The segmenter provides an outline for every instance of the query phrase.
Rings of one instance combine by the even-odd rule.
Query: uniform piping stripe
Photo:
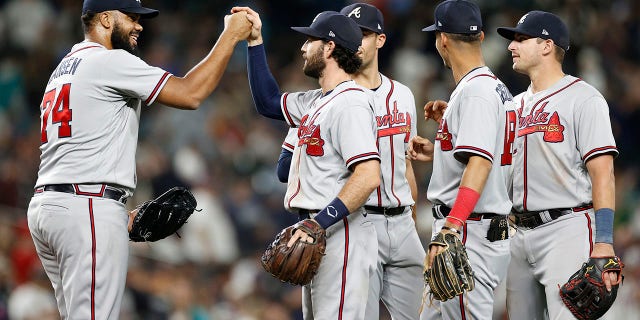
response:
[[[526,135],[524,138],[524,154],[523,159],[524,157],[523,174],[523,211],[528,211],[527,206],[528,184],[528,172],[527,167],[528,169],[528,163],[527,158],[528,154],[527,150],[528,150],[527,144],[528,138]]]
[[[593,239],[593,231],[591,225],[591,219],[587,210],[584,214],[587,220],[588,235],[589,247],[589,256],[590,256],[593,250],[593,244],[594,246]]]
[[[532,115],[535,109],[541,102],[554,95],[562,91],[576,83],[582,81],[582,79],[576,79],[576,80],[563,87],[552,93],[542,98],[535,103],[530,112],[531,116]],[[524,105],[524,94],[522,97],[522,105]]]
[[[340,298],[339,312],[338,316],[338,320],[342,320],[343,316],[344,303],[345,297],[347,278],[347,266],[348,262],[349,244],[349,226],[348,219],[345,217],[343,221],[345,228],[344,232],[345,234],[345,240],[344,255],[342,275],[341,293]]]
[[[596,148],[586,153],[582,158],[583,161],[585,161],[592,156],[598,154],[612,152],[618,153],[616,146],[603,146],[605,147]]]
[[[489,77],[495,79],[493,80],[497,80],[497,77],[495,75],[489,74],[480,74],[478,75],[477,75],[469,79],[467,82],[471,81],[471,80],[476,78],[479,77]]]
[[[459,305],[461,316],[461,320],[466,320],[465,308],[464,299],[464,294],[460,294],[459,297]]]
[[[88,196],[103,197],[106,186],[107,185],[103,184],[102,185],[100,192],[97,193],[87,192],[80,191],[78,186],[77,184],[73,184],[74,190],[75,190],[75,194],[79,195]]]
[[[71,52],[64,57],[65,58],[69,57],[78,52],[86,49],[95,48],[100,48],[103,46],[86,46],[88,47],[81,48],[75,51]]]
[[[286,120],[290,126],[293,126],[294,124],[293,120],[288,110],[287,102],[287,98],[289,94],[287,91],[283,96],[282,98],[283,114],[285,116]]]
[[[297,163],[296,167],[296,171],[299,173],[295,175],[297,182],[297,184],[296,191],[292,194],[288,201],[288,205],[289,209],[291,207],[291,203],[295,197],[299,194],[301,186],[299,174],[300,157],[301,153],[298,153],[298,160],[295,162]]]
[[[470,151],[474,153],[480,153],[491,161],[493,162],[493,155],[489,152],[483,149],[471,146],[466,146],[462,145],[464,146],[458,146],[454,149],[454,153],[459,151],[463,151],[465,150]]]
[[[389,138],[390,144],[390,148],[391,170],[391,174],[390,178],[391,184],[391,192],[394,197],[397,201],[399,207],[401,202],[401,201],[395,192],[394,187],[395,168],[394,145],[394,136],[390,134]],[[389,103],[394,90],[394,83],[390,79],[390,90],[387,96],[386,100],[386,104],[387,114],[391,114],[390,106]],[[391,127],[391,123],[389,126]]]
[[[368,152],[370,153],[366,153],[358,155],[357,155],[347,160],[346,164],[348,168],[349,167],[354,163],[352,162],[358,162],[366,160],[368,158],[378,158],[379,160],[379,156],[378,152]]]
[[[159,90],[164,83],[165,83],[166,79],[170,74],[169,72],[165,72],[161,78],[156,85],[152,92],[149,96],[148,98],[145,102],[146,105],[148,105],[153,101],[154,101],[156,96],[159,92]]]
[[[466,316],[464,306],[463,294],[460,294],[459,297],[459,303],[461,315],[461,319],[464,320],[466,320]],[[463,245],[466,245],[467,235],[467,229],[468,225],[465,223],[463,226],[462,230],[463,234],[462,237],[462,241]]]
[[[282,146],[285,150],[286,149],[290,151],[293,151],[295,147],[294,146],[290,144],[285,142],[285,144],[284,142]]]
[[[92,258],[91,275],[91,320],[95,320],[95,297],[96,275],[96,240],[94,219],[93,208],[93,199],[89,197],[89,214],[91,229],[92,248],[91,253]]]
[[[376,188],[377,202],[377,206],[380,207],[382,206],[382,200],[381,191],[383,183],[379,183],[381,184]],[[379,151],[379,137],[378,140],[376,142],[376,147]]]

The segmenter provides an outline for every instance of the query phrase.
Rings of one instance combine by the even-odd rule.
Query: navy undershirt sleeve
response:
[[[270,71],[267,63],[264,45],[262,44],[256,46],[248,47],[248,78],[251,92],[256,109],[258,113],[266,117],[278,120],[285,120],[280,104],[280,100],[282,95],[278,84]]]
[[[277,168],[277,174],[279,181],[284,183],[288,182],[288,176],[292,158],[292,154],[293,153],[288,150],[283,148],[279,157]]]

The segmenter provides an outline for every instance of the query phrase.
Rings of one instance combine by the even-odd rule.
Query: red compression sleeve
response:
[[[479,193],[472,189],[467,187],[461,186],[459,189],[458,194],[453,207],[450,213],[447,218],[447,221],[456,225],[462,226],[464,221],[466,221],[469,216],[473,211],[474,208],[480,197]]]

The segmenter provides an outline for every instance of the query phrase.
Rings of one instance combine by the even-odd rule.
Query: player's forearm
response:
[[[463,173],[460,186],[463,186],[474,190],[480,194],[482,193],[492,167],[492,163],[488,160],[480,156],[471,156],[465,169]]]
[[[602,155],[588,161],[586,164],[592,183],[592,197],[594,209],[597,210],[603,208],[609,208],[615,210],[615,180],[613,162],[613,157],[609,155]]]
[[[464,224],[466,220],[473,211],[479,199],[487,180],[493,164],[488,160],[479,156],[471,156],[463,173],[461,182],[455,202],[447,219],[447,226],[454,225],[460,227]]]
[[[338,195],[345,205],[350,212],[353,212],[362,206],[368,198],[371,193],[380,185],[380,164],[378,160],[367,160],[355,165],[354,171],[347,181]]]
[[[277,82],[268,67],[264,45],[248,47],[247,66],[250,89],[256,109],[260,114],[266,117],[278,120],[284,120],[284,116],[280,107],[281,91]]]

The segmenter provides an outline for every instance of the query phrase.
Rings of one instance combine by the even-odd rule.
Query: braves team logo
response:
[[[378,138],[400,134],[401,135],[405,135],[404,143],[409,141],[411,130],[411,117],[409,113],[402,113],[398,112],[397,100],[393,102],[393,110],[391,114],[387,114],[383,116],[376,116],[376,120],[378,128],[377,136]]]
[[[361,8],[362,7],[358,7],[354,9],[346,16],[351,17],[352,15],[355,16],[356,18],[360,18],[361,16],[360,12]]]
[[[453,150],[452,135],[449,131],[448,129],[448,125],[445,119],[443,118],[440,123],[438,130],[436,134],[435,140],[440,141],[440,146],[442,151],[449,151]]]
[[[549,113],[544,110],[548,103],[548,102],[543,103],[538,110],[532,109],[531,113],[524,117],[522,117],[522,108],[518,109],[519,119],[519,125],[518,136],[523,136],[538,132],[543,132],[543,138],[545,142],[556,143],[561,142],[565,139],[563,135],[564,127],[560,122],[560,118],[557,112],[554,112],[549,118]]]
[[[307,120],[309,120],[309,115],[305,115],[302,119],[300,128],[298,130],[298,138],[299,136],[298,146],[306,145],[306,153],[311,156],[324,156],[324,151],[323,147],[325,143],[321,136],[321,131],[319,125],[314,124],[314,122],[317,118],[319,114],[315,114],[307,125]]]

